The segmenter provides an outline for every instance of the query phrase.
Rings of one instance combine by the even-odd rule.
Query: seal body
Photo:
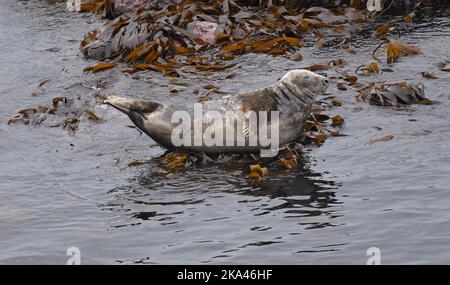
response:
[[[212,100],[190,105],[169,106],[149,100],[138,100],[113,96],[108,97],[105,102],[128,115],[135,125],[163,147],[172,150],[179,150],[211,154],[224,153],[253,153],[268,147],[259,140],[261,131],[262,114],[268,114],[264,119],[270,124],[275,119],[271,116],[277,114],[277,130],[269,129],[267,136],[277,135],[277,143],[280,145],[292,142],[300,137],[310,109],[316,95],[323,94],[328,86],[328,78],[306,70],[292,70],[286,74],[277,82],[264,88],[243,93],[225,96],[219,100]],[[183,145],[175,144],[173,135],[179,126],[179,120],[174,120],[180,112],[192,119],[191,123],[185,131],[190,132],[188,142]],[[214,135],[216,144],[204,142],[196,143],[195,138],[203,138],[206,132]],[[257,137],[255,144],[248,144],[250,139]],[[255,115],[255,121],[251,124],[251,115]],[[197,111],[200,106],[201,112]],[[243,139],[243,144],[239,139]],[[216,122],[220,120],[220,124]]]

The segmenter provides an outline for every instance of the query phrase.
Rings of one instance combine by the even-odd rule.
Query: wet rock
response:
[[[144,5],[149,3],[151,1],[147,0],[116,0],[114,6],[116,14],[119,15],[129,12]]]
[[[303,59],[303,57],[300,51],[296,51],[296,52],[291,55],[290,55],[289,59],[293,61],[302,61]]]
[[[214,22],[204,21],[197,21],[193,30],[193,34],[196,39],[199,39],[206,43],[210,44],[214,44],[215,42],[215,37],[218,24]]]

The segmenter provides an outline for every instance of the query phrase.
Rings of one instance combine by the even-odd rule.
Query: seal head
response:
[[[293,93],[296,94],[306,95],[312,99],[316,95],[323,94],[326,90],[329,84],[329,80],[325,77],[305,69],[297,69],[288,72],[281,78],[279,82],[284,85],[296,89]]]

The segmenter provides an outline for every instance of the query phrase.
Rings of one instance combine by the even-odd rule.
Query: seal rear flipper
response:
[[[108,96],[108,98],[103,102],[113,107],[130,116],[131,112],[135,112],[143,115],[154,112],[158,107],[162,106],[161,104],[150,100],[136,99],[127,98],[115,96]]]

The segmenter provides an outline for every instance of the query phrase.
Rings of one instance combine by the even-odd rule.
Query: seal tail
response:
[[[163,106],[156,102],[150,100],[136,99],[126,98],[117,96],[109,95],[103,102],[109,105],[130,116],[132,112],[142,114],[151,113],[155,111],[158,107]]]

